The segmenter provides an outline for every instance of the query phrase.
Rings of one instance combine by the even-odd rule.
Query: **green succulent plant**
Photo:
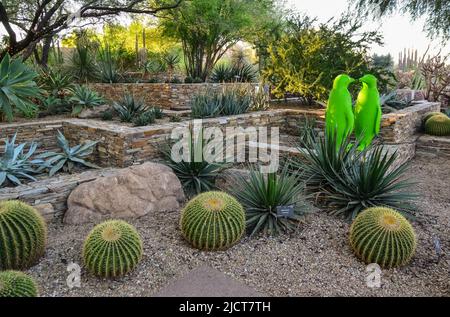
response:
[[[91,231],[84,242],[83,253],[84,264],[89,271],[95,275],[102,277],[113,277],[122,276],[133,270],[142,258],[143,248],[142,240],[134,227],[124,221],[118,220],[109,220],[98,225]]]
[[[233,71],[232,67],[224,63],[220,63],[222,64],[219,64],[215,67],[214,68],[211,75],[211,81],[218,83],[223,83],[232,82],[233,78]]]
[[[445,115],[441,112],[430,112],[426,114],[423,119],[423,123],[425,124],[428,120],[429,119],[434,116],[439,115]]]
[[[84,109],[99,106],[105,103],[105,100],[101,97],[94,91],[91,90],[87,87],[78,85],[71,90],[73,95],[69,100],[73,104],[72,115],[77,115],[81,113]]]
[[[249,112],[252,105],[252,95],[248,89],[249,88],[241,88],[237,87],[226,88],[221,94],[221,114],[227,116],[233,115],[237,115]]]
[[[186,240],[190,242],[195,248],[208,251],[223,250],[229,248],[240,240],[245,230],[245,214],[242,206],[234,197],[222,192],[208,192],[199,195],[192,199],[185,207],[182,212],[180,223],[181,230]]]
[[[126,94],[120,102],[115,102],[113,105],[114,110],[118,113],[119,117],[122,122],[132,122],[136,118],[145,113],[148,109],[143,100],[139,100],[134,98],[134,96],[130,94]]]
[[[8,121],[12,121],[13,117],[14,111],[19,111],[26,114],[32,112],[33,114],[37,107],[32,103],[31,99],[34,98],[39,97],[41,92],[34,79],[37,77],[37,73],[28,67],[19,59],[12,59],[7,53],[0,63],[0,119],[4,115]]]
[[[153,113],[156,119],[162,119],[164,117],[164,113],[162,109],[158,107],[155,106],[151,108],[151,110]]]
[[[46,152],[38,156],[39,159],[46,159],[45,163],[49,170],[49,176],[52,176],[60,170],[63,169],[68,172],[71,173],[75,165],[82,165],[93,168],[100,168],[94,164],[87,161],[86,160],[87,157],[92,154],[95,146],[99,141],[88,141],[70,148],[69,143],[63,134],[58,130],[57,135],[57,143],[62,152]]]
[[[356,255],[366,263],[376,263],[383,267],[389,268],[401,266],[407,264],[414,255],[416,247],[416,238],[415,233],[410,223],[401,214],[390,208],[378,207],[374,207],[365,210],[359,214],[352,224],[350,230],[350,243]]]
[[[207,91],[207,92],[194,95],[190,102],[191,114],[192,118],[210,118],[219,116],[221,112],[222,102],[220,96],[217,92],[213,91]]]
[[[425,124],[425,130],[426,134],[437,136],[450,136],[450,118],[445,115],[446,114],[442,114],[440,115],[435,115],[428,119]]]
[[[133,124],[136,126],[146,126],[155,123],[155,118],[156,120],[155,113],[151,110],[149,110],[137,116],[133,119]]]
[[[0,244],[2,247],[0,254],[0,270],[17,269],[25,269],[30,267],[44,254],[47,235],[47,228],[44,220],[40,214],[32,207],[20,201],[11,200],[13,201],[0,201]]]
[[[32,277],[22,272],[16,271],[2,271],[0,274],[0,297],[38,297],[38,288],[36,283]]]
[[[187,195],[192,197],[193,195],[212,190],[215,188],[215,181],[220,172],[224,170],[229,165],[225,162],[212,162],[207,161],[204,155],[205,151],[204,150],[208,144],[203,137],[203,131],[199,132],[196,137],[191,128],[188,138],[189,156],[187,160],[182,159],[181,161],[175,160],[172,156],[172,143],[163,144],[160,150],[164,158],[164,163],[172,169],[182,184]]]
[[[294,231],[297,227],[303,213],[302,210],[301,197],[304,187],[297,176],[293,174],[289,174],[286,167],[282,170],[280,174],[274,173],[264,174],[254,167],[250,167],[248,178],[242,175],[238,176],[234,181],[234,185],[230,190],[232,194],[244,207],[246,211],[246,224],[251,237],[261,232],[270,235],[276,235],[281,233]],[[283,206],[293,206],[294,213],[289,217],[280,217],[277,212],[277,208]]]
[[[27,153],[23,151],[27,143],[23,143],[17,146],[15,144],[17,133],[10,140],[8,137],[4,140],[5,144],[3,156],[0,156],[0,187],[5,184],[10,183],[17,185],[21,185],[21,179],[27,179],[35,182],[36,180],[32,175],[41,172],[45,167],[45,162],[41,159],[31,159],[37,148],[37,143],[31,143]]]
[[[113,57],[112,51],[108,44],[100,50],[99,55],[99,61],[100,75],[102,82],[107,83],[117,83],[120,79],[120,75],[118,71],[117,62],[116,58]]]
[[[47,92],[51,96],[59,98],[62,98],[70,93],[74,86],[73,83],[73,77],[68,73],[51,69],[44,70],[46,71],[41,71],[38,78],[38,82],[39,86]]]

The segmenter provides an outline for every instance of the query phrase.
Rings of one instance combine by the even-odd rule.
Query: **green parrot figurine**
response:
[[[361,151],[367,148],[375,137],[379,134],[380,130],[381,119],[382,113],[379,93],[377,87],[377,78],[370,74],[368,74],[359,79],[363,86],[357,98],[355,109],[355,134],[360,143],[359,144],[358,149]]]
[[[338,150],[343,142],[353,131],[354,127],[354,116],[352,106],[352,97],[347,87],[356,80],[345,74],[341,74],[334,79],[333,88],[330,93],[326,111],[326,132],[328,136],[333,136],[336,140],[336,146]]]

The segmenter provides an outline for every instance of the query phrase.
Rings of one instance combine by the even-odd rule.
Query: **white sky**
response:
[[[437,41],[431,43],[423,31],[424,19],[419,20],[412,23],[408,15],[404,16],[398,13],[391,16],[383,18],[383,20],[375,22],[371,21],[366,24],[366,29],[371,30],[379,29],[383,35],[385,44],[384,47],[373,47],[372,50],[374,53],[383,54],[391,53],[397,63],[399,52],[406,48],[417,49],[420,56],[426,51],[428,44],[432,43],[431,48],[436,52],[442,47]],[[332,17],[338,17],[347,11],[349,0],[287,0],[287,4],[290,8],[313,17],[317,17],[320,22],[325,22]],[[450,53],[450,44],[443,48],[443,52]]]

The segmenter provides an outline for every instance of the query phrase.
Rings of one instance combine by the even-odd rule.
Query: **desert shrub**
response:
[[[133,270],[138,264],[142,257],[143,249],[142,241],[138,233],[134,227],[124,221],[118,220],[111,220],[102,223],[94,227],[87,237],[84,243],[82,255],[87,270],[95,275],[103,277],[113,277],[122,276]]]
[[[376,263],[383,267],[390,268],[404,265],[409,262],[415,252],[416,246],[416,238],[415,233],[410,223],[400,214],[392,209],[381,207],[373,207],[363,211],[353,222],[350,231],[350,243],[356,255],[367,264]]]
[[[72,115],[77,115],[81,113],[84,109],[99,106],[105,103],[105,100],[94,91],[85,86],[76,85],[71,91],[72,95],[69,100],[73,105],[72,111]]]
[[[302,213],[301,195],[303,191],[303,185],[297,175],[289,174],[287,168],[283,169],[280,174],[275,173],[263,174],[257,169],[251,166],[249,177],[239,176],[235,181],[231,192],[244,207],[246,211],[246,221],[247,229],[252,236],[261,232],[271,235],[276,235],[285,232],[290,232],[295,230],[301,217]],[[286,206],[292,205],[294,209],[293,215],[286,217],[279,216],[277,212],[277,207]]]
[[[2,251],[0,254],[0,270],[15,269],[26,269],[33,265],[44,254],[45,250],[47,234],[47,228],[45,222],[40,213],[30,206],[20,201],[0,201],[0,240],[2,247]]]
[[[190,242],[195,248],[208,251],[221,250],[227,249],[240,240],[245,231],[245,214],[242,206],[234,197],[222,192],[208,192],[199,195],[192,199],[185,207],[182,212],[180,223],[182,233],[186,240]]]

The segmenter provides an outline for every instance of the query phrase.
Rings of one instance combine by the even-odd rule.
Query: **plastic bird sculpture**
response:
[[[336,77],[333,84],[333,88],[330,93],[326,111],[326,132],[328,136],[336,139],[336,144],[338,150],[343,142],[353,131],[354,127],[354,116],[352,106],[352,97],[347,87],[356,80],[345,74],[343,74]]]
[[[357,98],[355,109],[355,134],[360,143],[359,144],[358,149],[361,151],[367,148],[375,137],[379,134],[380,130],[381,119],[382,113],[379,93],[377,87],[377,78],[372,75],[368,74],[359,79],[363,86]]]

